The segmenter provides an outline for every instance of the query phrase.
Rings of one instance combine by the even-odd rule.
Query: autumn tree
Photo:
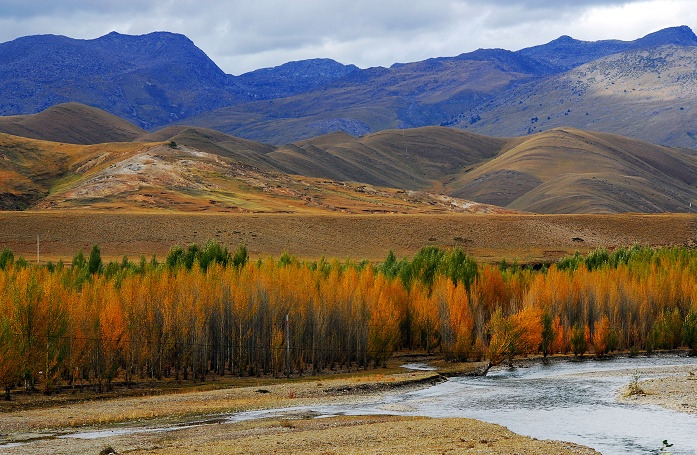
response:
[[[617,335],[610,325],[609,317],[604,316],[595,324],[593,338],[593,345],[596,355],[602,356],[615,349],[617,342]]]
[[[575,324],[571,330],[570,341],[572,351],[575,356],[582,356],[588,349],[587,335],[588,331],[588,327],[580,324]]]
[[[692,308],[686,316],[684,320],[682,332],[683,334],[683,341],[685,346],[688,347],[692,356],[697,355],[697,311]]]
[[[548,312],[546,311],[542,313],[541,320],[542,327],[540,349],[544,357],[546,357],[553,352],[553,347],[555,336],[555,332],[553,324],[553,316]]]
[[[488,354],[489,360],[488,368],[500,364],[505,358],[509,363],[516,356],[535,352],[541,341],[540,311],[532,307],[528,307],[519,313],[505,317],[500,308],[496,310],[492,316],[488,326],[490,337]]]
[[[4,399],[9,401],[11,398],[11,390],[16,384],[20,375],[20,365],[19,354],[16,349],[16,343],[7,317],[0,314],[0,386],[4,387]]]

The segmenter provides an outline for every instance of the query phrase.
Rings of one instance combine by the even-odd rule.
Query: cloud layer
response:
[[[307,58],[325,57],[362,67],[382,66],[440,56],[451,56],[481,48],[502,48],[514,50],[547,42],[565,33],[579,39],[593,40],[613,38],[631,40],[668,26],[687,25],[694,29],[697,24],[697,13],[691,0],[610,1],[588,0],[529,0],[523,1],[501,0],[478,1],[474,0],[328,0],[306,0],[299,2],[272,0],[234,0],[222,2],[207,0],[166,0],[155,2],[136,0],[36,0],[4,0],[0,15],[0,43],[27,35],[51,33],[84,39],[92,39],[113,31],[130,34],[141,34],[162,30],[186,34],[225,71],[234,74]]]

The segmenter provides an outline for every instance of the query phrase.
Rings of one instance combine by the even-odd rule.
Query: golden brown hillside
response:
[[[5,133],[30,138],[75,144],[94,144],[108,142],[122,142],[130,141],[144,134],[144,130],[121,118],[102,110],[78,103],[72,102],[53,106],[37,114],[0,117],[0,133]]]
[[[697,157],[691,151],[659,146],[610,134],[587,132],[570,128],[558,128],[550,131],[508,141],[500,155],[470,172],[462,174],[448,185],[448,194],[515,209],[540,213],[558,213],[687,212],[690,205],[697,197],[694,184],[697,180]]]
[[[225,156],[207,152],[171,141],[151,143],[111,143],[86,146],[60,144],[1,135],[3,156],[0,162],[0,172],[4,176],[0,197],[4,209],[20,209],[29,208],[38,210],[85,208],[107,210],[140,210],[236,212],[310,212],[377,213],[508,212],[502,209],[474,203],[435,193],[376,187],[361,183],[350,183],[285,174],[261,169],[244,163],[251,156],[265,156],[255,150],[242,147],[238,153],[229,148]]]
[[[697,153],[691,150],[664,147],[616,135],[590,132],[564,127],[533,135],[510,139],[490,138],[441,127],[425,127],[408,130],[388,130],[340,143],[315,143],[311,140],[282,147],[267,155],[293,172],[345,180],[352,180],[403,188],[427,188],[453,196],[522,211],[540,213],[562,213],[687,212],[691,203],[697,201]]]
[[[292,172],[307,175],[357,181],[400,188],[419,189],[434,188],[438,190],[451,175],[460,173],[495,156],[506,142],[501,139],[477,135],[455,129],[442,127],[424,127],[404,130],[386,130],[359,138],[351,138],[342,142],[325,140],[326,136],[281,147],[268,155]]]
[[[150,133],[141,132],[132,141],[97,144],[86,147],[24,139],[6,135],[2,146],[0,208],[7,209],[83,207],[266,212],[309,210],[335,210],[353,213],[472,210],[470,201],[503,207],[510,210],[539,213],[639,213],[688,212],[691,203],[697,204],[697,151],[664,147],[620,136],[561,127],[528,136],[506,139],[481,136],[454,128],[428,127],[403,130],[386,130],[358,138],[339,131],[279,147],[250,141],[205,128],[172,126]],[[110,136],[114,124],[102,122],[103,112],[80,105],[64,107],[76,116],[49,124],[58,107],[24,119],[49,128],[83,134],[87,128],[93,138]]]
[[[0,206],[4,210],[23,210],[31,206],[71,180],[81,172],[107,160],[134,153],[143,148],[143,144],[120,143],[91,145],[87,146],[44,141],[24,138],[0,133]]]

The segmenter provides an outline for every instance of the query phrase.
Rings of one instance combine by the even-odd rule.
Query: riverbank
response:
[[[683,367],[676,367],[664,377],[641,380],[641,375],[637,378],[636,389],[632,393],[627,387],[623,392],[625,401],[641,404],[661,406],[676,411],[697,415],[697,369],[693,366],[685,366]]]
[[[403,355],[391,359],[387,368],[331,373],[319,376],[287,379],[259,378],[222,378],[197,384],[169,385],[156,391],[145,386],[97,396],[84,391],[76,394],[64,393],[54,396],[18,396],[12,405],[0,404],[0,453],[17,454],[99,453],[109,447],[118,453],[146,454],[225,453],[286,453],[290,454],[375,453],[527,453],[593,454],[594,450],[568,443],[538,440],[517,435],[499,426],[469,419],[383,416],[336,416],[319,418],[311,412],[291,409],[307,406],[369,403],[384,394],[415,390],[445,381],[447,377],[474,373],[482,369],[483,363],[454,364],[434,356]],[[646,394],[622,398],[634,403],[661,405],[679,411],[697,414],[697,367],[693,366],[645,368],[638,370],[638,383]],[[233,422],[228,417],[246,410],[286,409],[262,419]],[[519,368],[528,368],[544,360],[540,358],[517,359],[513,364]],[[578,360],[568,357],[554,357],[551,362],[578,362],[580,366],[595,359]],[[625,368],[614,373],[627,376],[632,371]],[[685,353],[664,353],[673,356]]]
[[[146,454],[179,454],[205,452],[209,454],[250,453],[326,454],[335,453],[401,453],[405,455],[427,453],[466,453],[595,454],[593,450],[567,443],[536,440],[517,435],[500,426],[468,419],[438,419],[388,416],[352,417],[342,416],[318,419],[307,413],[288,412],[278,417],[242,422],[230,422],[216,416],[252,410],[298,407],[319,404],[351,404],[371,401],[377,395],[397,390],[411,390],[444,381],[446,376],[474,372],[481,364],[450,364],[440,359],[429,357],[401,359],[416,362],[427,361],[438,369],[430,371],[408,370],[394,365],[386,370],[371,370],[343,375],[326,375],[295,380],[261,381],[255,384],[211,390],[186,390],[162,395],[132,396],[111,399],[59,402],[20,411],[3,412],[0,421],[0,442],[20,444],[0,446],[0,452],[10,454],[47,454],[72,453],[97,454],[110,447],[117,453]]]

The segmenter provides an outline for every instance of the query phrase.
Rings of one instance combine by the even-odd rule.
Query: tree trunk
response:
[[[5,386],[4,400],[9,401],[11,400],[11,396],[10,391],[11,393],[11,387],[9,386]]]

